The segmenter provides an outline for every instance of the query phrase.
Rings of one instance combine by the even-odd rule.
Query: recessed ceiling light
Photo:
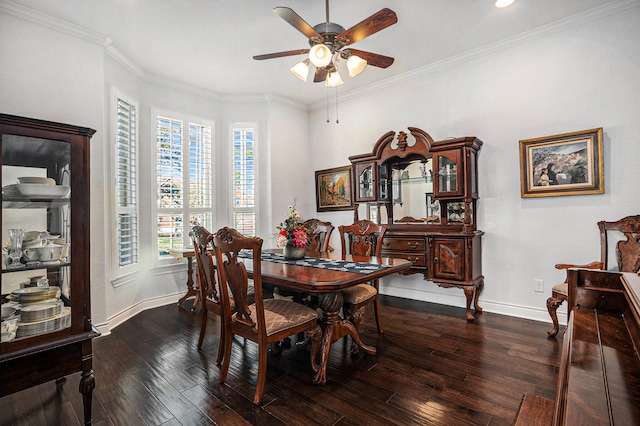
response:
[[[515,0],[496,0],[495,5],[495,7],[501,8],[506,7],[514,3]]]

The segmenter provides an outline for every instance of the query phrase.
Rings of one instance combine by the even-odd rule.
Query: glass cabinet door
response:
[[[463,165],[461,161],[460,150],[454,150],[452,151],[445,151],[434,155],[434,173],[436,184],[434,188],[436,197],[441,197],[462,196],[464,188],[463,175]]]
[[[357,164],[355,169],[357,186],[356,197],[356,201],[376,201],[376,195],[375,189],[376,181],[376,172],[375,163],[367,163]]]
[[[71,183],[70,174],[71,144],[66,141],[43,139],[5,133],[1,137],[2,151],[2,213],[1,217],[2,243],[2,275],[0,283],[2,298],[2,344],[62,330],[71,327],[70,244],[70,215]]]

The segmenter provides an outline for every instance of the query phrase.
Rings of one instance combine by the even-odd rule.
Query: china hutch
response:
[[[0,284],[2,299],[2,339],[0,343],[0,369],[2,373],[1,397],[52,380],[62,383],[69,374],[81,371],[79,390],[82,394],[85,424],[90,424],[92,394],[95,384],[92,367],[92,339],[100,334],[91,322],[89,244],[89,141],[95,131],[88,128],[9,115],[0,114],[0,123],[2,206],[0,218],[3,245]]]
[[[382,256],[408,259],[413,265],[407,274],[422,273],[424,277],[442,287],[454,287],[463,289],[466,297],[466,316],[469,321],[475,319],[470,309],[473,301],[475,312],[482,312],[477,302],[484,285],[481,264],[481,238],[484,232],[477,230],[476,205],[478,198],[477,156],[483,142],[475,137],[463,137],[434,141],[429,134],[419,128],[409,127],[410,136],[404,132],[388,132],[377,141],[372,152],[349,157],[353,169],[355,220],[364,217],[377,223],[387,223],[388,230],[383,242]]]

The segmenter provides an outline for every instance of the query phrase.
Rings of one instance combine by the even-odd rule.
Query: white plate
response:
[[[4,194],[7,195],[20,196],[34,198],[65,198],[69,196],[71,187],[67,186],[40,184],[16,184],[14,185],[9,185],[2,188]]]

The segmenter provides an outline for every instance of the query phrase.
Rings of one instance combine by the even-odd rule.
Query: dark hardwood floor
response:
[[[226,384],[219,384],[219,368],[215,363],[219,334],[219,319],[210,317],[203,351],[196,350],[200,315],[189,311],[192,301],[186,301],[181,308],[170,305],[146,311],[114,329],[111,335],[94,340],[94,367],[96,382],[93,403],[94,425],[232,425],[236,424],[341,425],[511,425],[523,394],[527,392],[554,399],[562,332],[557,340],[546,337],[550,324],[489,313],[478,314],[474,322],[466,322],[464,309],[385,296],[381,296],[384,336],[378,336],[370,306],[361,327],[363,341],[377,344],[378,355],[352,359],[349,353],[350,341],[342,340],[333,344],[326,386],[316,386],[311,383],[312,373],[307,353],[291,348],[269,358],[267,383],[262,405],[256,408],[252,404],[256,374],[257,347],[253,343],[235,339],[229,376]],[[47,383],[0,399],[0,425],[67,425],[82,424],[82,408],[78,374],[68,377],[65,384]]]

